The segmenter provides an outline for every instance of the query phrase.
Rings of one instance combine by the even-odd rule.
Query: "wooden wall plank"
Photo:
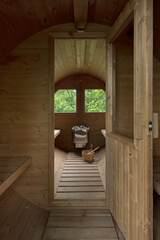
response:
[[[133,126],[136,128],[143,128],[143,136],[142,140],[135,139],[138,145],[138,158],[140,161],[138,165],[138,180],[139,184],[138,193],[138,202],[140,203],[138,206],[138,215],[139,221],[142,225],[138,225],[138,236],[142,239],[153,239],[153,202],[152,198],[153,184],[152,168],[153,170],[152,153],[152,135],[148,128],[148,124],[149,120],[152,120],[152,81],[153,51],[153,1],[139,1],[135,9],[134,25],[135,29],[134,41],[135,53],[134,51],[135,61],[135,70],[134,74],[135,80],[135,93],[134,98],[135,114],[141,113],[143,117],[139,125]],[[142,204],[145,208],[140,208]]]
[[[46,207],[48,206],[48,173],[49,169],[48,164],[48,157],[49,153],[48,148],[48,138],[49,132],[48,125],[49,119],[48,115],[49,103],[49,95],[48,60],[49,48],[48,37],[50,32],[75,32],[74,23],[63,25],[49,28],[32,36],[19,45],[8,57],[6,61],[3,65],[0,65],[0,123],[0,156],[32,156],[32,165],[16,182],[13,186],[15,190],[23,196],[23,197],[36,204]],[[100,37],[102,32],[108,33],[110,28],[106,26],[94,24],[88,24],[86,30],[88,32],[99,32]],[[96,41],[95,46],[99,55],[99,49],[103,51],[104,45],[101,49]],[[71,46],[69,53],[73,51],[74,45],[70,44]],[[34,3],[28,2],[29,6]],[[92,66],[90,66],[90,71],[92,70]],[[0,47],[3,48],[3,43]],[[10,39],[5,42],[6,44]]]
[[[114,130],[114,126],[115,114],[114,109],[115,111],[115,63],[114,50],[114,46],[111,44],[107,44],[107,55],[106,53],[107,59],[107,73],[106,90],[107,101],[106,116],[106,131],[109,132],[113,132]]]
[[[49,60],[49,113],[48,117],[49,121],[49,159],[49,170],[48,168],[49,174],[49,189],[48,196],[49,202],[50,204],[53,200],[54,190],[54,135],[55,123],[53,119],[54,115],[54,94],[55,88],[54,84],[55,72],[55,46],[54,41],[50,36],[49,41],[49,53],[50,51]]]

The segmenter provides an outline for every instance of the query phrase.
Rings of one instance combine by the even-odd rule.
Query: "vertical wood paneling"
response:
[[[49,121],[48,114],[50,108],[50,115],[52,111],[52,106],[49,107],[49,77],[48,48],[48,37],[50,32],[72,32],[74,29],[74,24],[69,24],[50,28],[36,34],[25,41],[14,50],[8,57],[6,63],[0,66],[0,156],[32,156],[32,165],[14,185],[15,190],[28,200],[42,206],[48,206],[48,177],[49,169],[48,162],[49,152],[48,148],[49,144],[49,131],[48,126]],[[104,31],[108,31],[108,27],[92,24],[88,24],[87,31]],[[52,94],[53,90],[51,86],[50,96]],[[51,139],[53,133],[50,133]]]
[[[107,162],[107,167],[108,171],[107,172],[109,184],[108,186],[109,202],[109,206],[112,213],[118,225],[126,238],[127,239],[136,239],[132,236],[135,236],[135,216],[136,207],[135,209],[136,201],[135,195],[136,191],[135,175],[134,171],[135,171],[134,161],[134,157],[133,155],[135,151],[133,141],[123,138],[116,134],[108,133],[107,136],[107,159],[110,159]]]
[[[153,239],[153,197],[152,193],[153,189],[153,178],[152,174],[153,170],[152,151],[152,135],[148,129],[148,124],[149,120],[152,120],[152,83],[153,49],[153,1],[147,0],[139,1],[135,8],[134,25],[135,29],[134,40],[134,59],[135,57],[134,66],[134,80],[135,84],[134,93],[135,91],[134,100],[134,109],[135,115],[140,113],[142,117],[138,124],[134,126],[135,130],[142,129],[142,138],[140,139],[135,138],[134,142],[137,144],[138,150],[138,167],[137,171],[138,175],[138,187],[137,191],[138,195],[137,197],[138,205],[138,217],[137,222],[138,234],[138,238],[144,240]]]
[[[37,40],[38,36],[34,36],[28,41],[27,39],[28,45],[25,41],[13,51],[8,58],[8,63],[0,66],[0,88],[3,89],[3,94],[0,94],[0,100],[1,104],[0,111],[0,134],[1,132],[0,153],[1,156],[31,156],[33,160],[31,168],[27,170],[21,178],[14,184],[14,188],[26,198],[40,205],[47,205],[48,201],[48,35],[46,32],[40,34],[41,38],[38,40],[38,44],[35,47],[34,42]]]
[[[55,149],[54,142],[54,135],[55,123],[53,117],[54,119],[54,92],[55,84],[54,86],[55,70],[55,46],[54,41],[50,36],[49,41],[49,82],[49,100],[48,98],[49,106],[48,116],[49,124],[49,130],[48,128],[49,137],[48,142],[49,140],[49,166],[48,170],[49,174],[48,179],[49,177],[49,184],[48,189],[49,187],[48,195],[48,199],[50,204],[51,203],[53,199],[54,191],[54,147]]]
[[[153,1],[147,0],[138,0],[136,1],[129,1],[128,4],[136,3],[133,10],[134,10],[134,115],[134,140],[132,140],[114,133],[112,127],[113,119],[110,113],[113,109],[113,98],[109,99],[107,107],[108,114],[107,116],[109,125],[107,125],[107,146],[112,142],[112,156],[107,155],[107,166],[111,166],[110,161],[113,161],[113,152],[118,151],[115,162],[118,162],[117,166],[117,174],[115,178],[108,173],[111,169],[107,167],[107,173],[109,176],[107,185],[113,186],[115,181],[118,195],[117,202],[117,206],[109,204],[110,209],[126,240],[153,240],[153,215],[153,207],[152,200],[153,196],[152,177],[152,135],[148,129],[148,121],[152,119],[152,48],[153,34],[152,30],[153,16]],[[118,34],[125,22],[126,16],[130,17],[131,9],[125,8],[123,12],[116,22],[111,31],[111,40]],[[108,96],[112,96],[112,89],[108,87]],[[107,74],[112,73],[113,65],[112,69],[108,69]],[[115,194],[113,194],[112,201],[114,203]],[[113,188],[110,187],[110,192],[113,192]],[[108,62],[111,62],[112,56]],[[112,75],[110,80],[112,83]],[[111,83],[107,85],[110,86]]]

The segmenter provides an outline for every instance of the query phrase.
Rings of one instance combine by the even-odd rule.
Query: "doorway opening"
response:
[[[71,39],[51,37],[54,51],[50,67],[54,73],[52,77],[52,89],[54,89],[52,99],[54,94],[60,98],[60,92],[64,98],[66,93],[67,98],[71,96],[74,90],[75,100],[67,106],[63,106],[65,101],[55,99],[52,108],[52,113],[54,117],[52,122],[53,130],[59,130],[60,132],[54,142],[54,152],[52,148],[52,156],[53,162],[50,161],[52,171],[50,171],[52,184],[52,187],[50,187],[51,201],[61,199],[66,200],[70,199],[73,200],[77,199],[81,200],[101,200],[105,201],[106,197],[105,190],[106,186],[105,161],[105,139],[101,132],[102,129],[105,130],[105,110],[106,98],[104,102],[105,93],[106,57],[106,42],[103,35],[99,35],[97,39],[90,38],[76,39],[78,38]],[[83,125],[89,127],[88,139],[86,145],[78,149],[73,141],[73,134],[72,127]],[[81,155],[82,149],[90,149],[93,144],[93,148],[97,147],[101,148],[95,153],[95,159],[93,163],[88,163],[83,160]],[[97,100],[97,104],[94,100],[91,105],[90,103],[94,95]],[[94,76],[96,72],[98,76]]]

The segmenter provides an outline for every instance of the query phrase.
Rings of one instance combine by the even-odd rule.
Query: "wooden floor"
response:
[[[50,214],[47,225],[44,235],[43,240],[79,240],[87,240],[91,239],[96,240],[118,240],[117,234],[115,228],[112,218],[112,217],[109,211],[104,209],[55,209],[50,212]]]
[[[93,200],[100,199],[105,199],[105,192],[103,184],[100,175],[97,164],[96,162],[90,163],[88,163],[82,160],[81,156],[76,153],[70,152],[69,152],[64,166],[59,184],[55,199],[95,199]]]
[[[49,212],[43,209],[37,207],[23,198],[10,188],[0,197],[0,239],[3,240],[42,240],[48,218],[48,216]]]

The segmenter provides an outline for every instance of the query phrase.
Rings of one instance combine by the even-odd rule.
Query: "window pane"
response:
[[[69,113],[76,112],[76,90],[72,89],[66,90],[59,90],[55,93],[54,98],[54,111],[57,113]]]
[[[104,90],[102,89],[86,89],[85,92],[85,112],[106,112],[106,94]]]

